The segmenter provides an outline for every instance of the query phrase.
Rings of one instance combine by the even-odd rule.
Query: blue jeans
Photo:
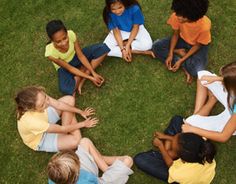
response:
[[[200,49],[195,53],[187,59],[186,59],[182,65],[182,67],[184,67],[191,76],[196,77],[197,77],[197,72],[205,69],[207,65],[208,61],[207,59],[208,51],[208,45],[202,45]],[[170,45],[171,39],[172,38],[168,37],[157,41],[153,43],[152,50],[157,58],[160,59],[165,65],[165,61],[168,56],[169,52]],[[186,42],[181,38],[179,38],[176,45],[175,49],[184,49],[187,51],[191,49],[192,47],[192,45],[191,45]],[[180,56],[174,54],[172,62],[172,67],[180,58]]]
[[[138,168],[147,174],[148,174],[156,178],[166,182],[168,181],[168,175],[169,177],[168,170],[169,169],[167,166],[160,152],[158,151],[150,150],[150,151],[138,153],[134,158],[134,162]],[[182,130],[181,127],[183,123],[183,117],[179,116],[174,116],[171,120],[168,126],[164,132],[169,135],[174,135],[178,133],[181,133]]]

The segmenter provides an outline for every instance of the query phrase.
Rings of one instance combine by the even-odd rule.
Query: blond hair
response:
[[[47,169],[48,176],[51,180],[57,184],[74,184],[77,182],[79,174],[80,167],[80,163],[79,158],[73,151],[63,151],[54,155],[50,160],[48,164]]]
[[[45,89],[43,87],[39,86],[29,86],[24,88],[16,94],[15,100],[17,107],[16,106],[17,115],[17,119],[20,119],[23,115],[26,112],[30,110],[35,110],[37,98],[38,93],[41,92],[45,92]]]

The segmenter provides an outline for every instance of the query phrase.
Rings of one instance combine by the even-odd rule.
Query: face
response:
[[[66,33],[63,29],[58,31],[53,35],[52,40],[52,41],[56,47],[61,48],[63,50],[67,50],[69,46],[69,40],[67,32]]]
[[[177,18],[180,23],[183,23],[190,22],[188,19],[182,16],[178,16],[177,14]]]
[[[46,93],[42,92],[39,92],[37,95],[37,99],[35,107],[36,110],[41,112],[45,110],[49,105],[49,98]]]
[[[112,3],[110,7],[112,13],[116,14],[117,16],[121,16],[123,13],[125,9],[124,5],[120,2],[114,2],[116,3]]]

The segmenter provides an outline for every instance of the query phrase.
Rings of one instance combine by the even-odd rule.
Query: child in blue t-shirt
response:
[[[110,31],[104,42],[110,48],[109,56],[121,57],[128,62],[132,62],[132,53],[137,54],[147,54],[152,46],[152,40],[148,32],[145,28],[143,24],[144,24],[144,17],[141,10],[139,3],[135,0],[106,0],[106,5],[103,12],[103,18],[105,23]]]
[[[125,184],[128,180],[129,176],[134,172],[130,169],[133,163],[132,158],[128,156],[104,156],[99,152],[90,139],[86,138],[82,138],[78,147],[75,153],[72,151],[66,151],[58,153],[52,157],[47,166],[48,175],[50,179],[49,184],[57,183],[82,184]],[[98,178],[99,169],[103,172],[102,176]]]

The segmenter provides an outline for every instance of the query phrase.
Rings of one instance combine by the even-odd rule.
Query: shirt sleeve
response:
[[[175,30],[179,30],[180,29],[180,25],[178,21],[177,17],[175,13],[173,13],[170,17],[167,22],[167,24],[171,25],[172,29]]]
[[[181,164],[181,160],[179,159],[177,160],[175,160],[172,165],[169,169],[168,173],[169,171],[168,183],[171,183],[176,182],[180,183],[182,182],[181,180],[182,174],[180,170]]]
[[[114,28],[118,27],[116,23],[116,20],[114,16],[110,13],[109,16],[108,25],[107,25],[109,30],[113,30]]]
[[[76,40],[76,35],[72,30],[68,30],[68,36],[70,40],[74,43]]]
[[[144,17],[142,12],[139,6],[137,5],[136,5],[132,7],[132,18],[133,24],[137,24],[141,25],[144,24]]]
[[[42,122],[42,120],[36,119],[34,119],[33,122],[30,123],[30,125],[29,130],[35,135],[36,135],[46,132],[49,127],[49,123],[47,122]]]
[[[205,45],[209,44],[211,41],[211,35],[210,31],[205,31],[201,33],[200,34],[198,38],[197,37],[197,42],[202,44]]]

